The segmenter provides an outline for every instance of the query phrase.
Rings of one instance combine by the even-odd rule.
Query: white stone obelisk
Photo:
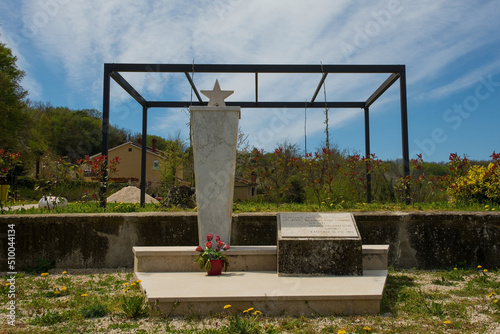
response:
[[[198,220],[199,244],[203,246],[206,241],[206,235],[211,234],[220,236],[223,241],[230,244],[235,171],[238,130],[238,124],[240,116],[240,107],[229,107],[225,105],[224,99],[234,91],[221,91],[217,79],[213,91],[200,91],[210,99],[207,106],[190,106],[191,120],[191,135],[193,150],[195,175],[196,197]]]

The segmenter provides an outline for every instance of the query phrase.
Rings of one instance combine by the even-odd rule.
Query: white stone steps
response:
[[[134,272],[195,272],[199,271],[198,265],[194,262],[198,254],[193,246],[170,246],[166,247],[133,247],[134,259]],[[276,246],[234,246],[225,253],[229,258],[231,271],[277,271],[277,257]],[[389,245],[362,245],[363,259],[363,270],[386,270]]]
[[[135,272],[136,277],[141,280],[141,287],[146,293],[148,301],[152,306],[169,315],[206,315],[222,313],[239,313],[251,307],[269,316],[287,314],[293,316],[304,315],[308,316],[319,315],[344,314],[377,314],[380,310],[380,305],[388,270],[365,270],[362,276],[347,276],[327,277],[323,276],[309,277],[278,277],[276,271],[253,272],[228,272],[218,276],[208,276],[202,272],[171,272],[155,273]],[[230,309],[224,311],[224,305],[231,305]]]

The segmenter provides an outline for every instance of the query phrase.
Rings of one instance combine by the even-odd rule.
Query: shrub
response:
[[[53,325],[64,321],[65,318],[64,315],[56,311],[47,311],[47,312],[40,316],[37,315],[32,321],[33,325],[48,326]]]
[[[94,302],[94,303],[84,306],[80,311],[81,315],[85,318],[95,318],[104,317],[108,312],[107,306],[103,304],[98,302]]]
[[[147,315],[147,307],[145,303],[145,298],[141,295],[139,296],[122,296],[121,307],[125,314],[129,318],[136,318],[142,316]]]
[[[476,165],[473,166],[468,169],[467,173],[455,179],[448,189],[449,194],[457,200],[478,202],[482,203],[487,202],[491,202],[500,203],[500,159],[496,153],[492,154],[493,162],[488,165],[488,167]]]
[[[284,191],[283,200],[287,203],[304,203],[306,198],[306,193],[301,179],[297,176],[294,176],[289,179],[288,184]]]

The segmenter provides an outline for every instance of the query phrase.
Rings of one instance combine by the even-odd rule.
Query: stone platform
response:
[[[363,276],[351,277],[317,277],[278,277],[277,272],[228,272],[218,276],[207,276],[204,272],[135,273],[136,277],[141,280],[141,287],[146,293],[148,302],[154,307],[158,307],[164,314],[184,316],[189,315],[205,315],[227,313],[239,313],[251,307],[260,311],[265,315],[274,316],[286,314],[293,316],[303,315],[307,316],[347,314],[377,314],[380,310],[380,304],[387,275],[387,270],[365,270]],[[228,311],[224,310],[224,305],[232,305]]]
[[[148,302],[166,314],[175,315],[206,315],[225,312],[224,305],[231,305],[231,312],[240,312],[251,307],[268,315],[288,314],[293,316],[304,315],[308,316],[342,314],[378,314],[387,274],[387,263],[388,245],[363,245],[363,276],[279,277],[277,273],[277,246],[233,246],[226,254],[230,262],[229,271],[219,276],[207,276],[205,272],[200,272],[198,265],[194,261],[198,253],[194,251],[194,247],[133,247],[135,277],[141,280],[140,286],[146,294]]]

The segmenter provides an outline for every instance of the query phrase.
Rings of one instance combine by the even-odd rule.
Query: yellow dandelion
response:
[[[365,206],[366,204],[367,203],[363,203],[361,204]]]
[[[66,303],[69,302],[69,299],[67,299],[63,301]]]
[[[81,297],[88,297],[88,294],[84,293],[85,294],[81,294]]]
[[[135,282],[137,283],[141,283],[142,281],[140,279]]]
[[[485,205],[485,208],[488,208],[489,206],[490,205]]]
[[[338,331],[337,334],[346,334],[346,331],[342,329]]]
[[[226,305],[225,304],[224,309],[227,309],[231,307],[231,305]]]
[[[496,299],[492,302],[494,303],[498,303],[498,299]]]
[[[494,211],[497,209],[493,208],[490,210]]]
[[[452,322],[450,320],[446,320],[445,322],[444,320],[444,324],[449,324]]]
[[[479,265],[478,264],[477,269],[481,269],[482,267],[483,266]]]
[[[459,269],[455,267],[454,270],[455,271],[457,271]]]
[[[489,271],[486,269],[484,269],[483,272],[486,273]]]
[[[61,286],[61,290],[64,291],[68,290],[67,289],[65,286]]]
[[[491,292],[488,296],[488,298],[490,298],[496,294],[493,292]]]
[[[12,283],[9,283],[5,284],[5,286],[10,286],[11,284]]]
[[[254,312],[253,315],[261,315],[262,313],[262,312],[257,310],[257,311]]]
[[[367,331],[371,331],[371,328],[367,326],[365,326],[364,325],[363,330]]]
[[[57,290],[53,293],[57,295],[58,294],[60,294],[60,292],[61,291]]]
[[[123,283],[124,286],[128,286],[130,284],[128,283]]]
[[[67,271],[63,271],[62,273],[63,275],[67,274]]]
[[[129,288],[125,288],[127,289],[124,289],[124,292],[128,292]]]
[[[129,285],[131,286],[135,286],[137,284],[134,282]]]
[[[50,274],[48,273],[42,273],[41,276],[44,277],[48,276]]]

